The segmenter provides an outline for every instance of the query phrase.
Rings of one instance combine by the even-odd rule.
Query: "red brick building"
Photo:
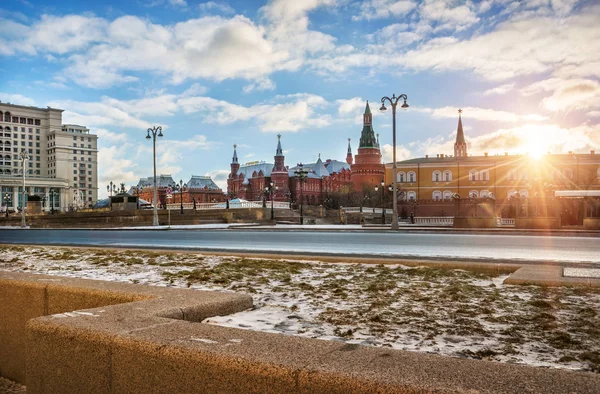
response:
[[[210,177],[192,175],[188,182],[184,184],[183,191],[176,190],[176,185],[179,185],[173,179],[171,175],[157,175],[157,195],[159,207],[164,207],[167,202],[166,196],[168,187],[171,187],[173,196],[169,203],[176,203],[180,202],[182,197],[184,203],[194,203],[221,202],[225,201],[225,196],[222,190],[214,183]],[[153,176],[146,178],[141,178],[136,187],[140,198],[149,202],[153,202]]]
[[[302,168],[307,171],[306,177],[302,183],[302,190],[297,173],[299,166],[290,167],[285,165],[285,159],[281,145],[281,135],[279,135],[273,163],[258,161],[247,163],[241,166],[238,161],[237,148],[235,144],[227,185],[229,198],[242,198],[248,200],[260,200],[264,198],[270,199],[269,189],[272,182],[274,188],[273,197],[274,201],[290,201],[299,202],[301,197],[305,204],[322,204],[329,194],[336,193],[348,194],[352,191],[358,191],[378,185],[384,178],[384,167],[378,143],[372,125],[372,115],[367,101],[363,121],[363,125],[358,152],[353,161],[350,139],[348,139],[348,148],[345,162],[329,159],[322,161],[320,157],[316,162],[303,164]]]

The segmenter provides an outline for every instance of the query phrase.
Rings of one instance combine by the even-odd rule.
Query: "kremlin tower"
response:
[[[382,157],[379,146],[372,124],[372,114],[367,100],[365,111],[363,115],[363,127],[359,144],[358,153],[355,157],[355,163],[351,165],[351,175],[354,191],[361,192],[366,187],[377,185],[385,178],[385,168],[382,162]]]
[[[456,141],[454,145],[454,156],[458,158],[459,157],[468,157],[467,150],[467,144],[466,144],[463,130],[462,121],[461,117],[462,109],[458,109],[459,117],[457,131]]]
[[[277,187],[276,191],[273,192],[274,200],[282,199],[277,197],[284,196],[289,187],[289,174],[284,162],[285,158],[282,151],[281,142],[281,134],[277,134],[278,142],[274,159],[274,165],[271,172],[271,181],[274,187]]]

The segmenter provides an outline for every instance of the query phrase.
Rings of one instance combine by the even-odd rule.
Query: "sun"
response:
[[[543,157],[544,153],[544,147],[540,145],[542,144],[539,144],[535,145],[528,145],[528,154],[532,159],[539,160]]]

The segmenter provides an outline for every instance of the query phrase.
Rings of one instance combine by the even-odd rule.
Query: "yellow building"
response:
[[[592,151],[588,153],[548,154],[538,159],[525,155],[490,155],[476,156],[468,155],[462,124],[462,120],[459,112],[457,135],[454,155],[438,154],[434,157],[417,158],[398,162],[396,177],[400,199],[412,200],[419,203],[422,209],[424,205],[448,202],[453,199],[453,195],[458,194],[460,199],[494,197],[496,201],[496,209],[498,213],[506,206],[506,202],[512,197],[529,200],[531,205],[538,198],[543,205],[551,198],[556,190],[577,190],[600,189],[600,155]],[[394,176],[391,162],[386,167],[385,183],[391,184]],[[431,209],[423,215],[435,215],[436,211]]]

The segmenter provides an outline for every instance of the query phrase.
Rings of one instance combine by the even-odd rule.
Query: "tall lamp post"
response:
[[[382,224],[385,224],[385,183],[382,179],[381,184],[381,192],[382,210]],[[376,192],[379,190],[379,186],[375,186],[375,190]]]
[[[298,179],[300,188],[300,223],[302,226],[304,221],[303,218],[303,183],[307,177],[308,171],[303,168],[303,165],[304,164],[300,163],[296,166],[298,167],[294,172],[294,173]]]
[[[158,205],[157,191],[156,170],[156,137],[163,137],[162,130],[162,126],[155,127],[149,128],[148,127],[146,139],[150,140],[151,138],[153,141],[153,179],[154,183],[153,198],[153,205],[154,209],[153,220],[153,226],[159,226],[158,213],[157,207]]]
[[[110,182],[107,186],[107,192],[109,193],[109,197],[112,197],[113,194],[116,194],[117,190],[117,187],[115,182],[114,184],[111,180]]]
[[[278,190],[278,186],[274,185],[273,181],[269,183],[271,184],[267,187],[265,189],[266,194],[268,194],[270,198],[271,204],[271,220],[274,220],[274,206],[273,197],[274,191],[276,191]]]
[[[25,167],[25,162],[29,160],[30,158],[29,154],[24,150],[23,149],[20,153],[20,158],[22,162],[22,178],[23,184],[22,189],[23,187],[22,200],[22,214],[21,227],[25,228],[26,226],[26,204],[25,199],[26,195],[25,184],[26,171]]]
[[[391,230],[397,230],[399,227],[398,223],[397,200],[397,187],[396,178],[397,174],[396,153],[396,108],[399,100],[403,98],[403,103],[400,108],[406,109],[410,106],[406,103],[407,98],[407,94],[400,94],[397,98],[394,93],[391,98],[384,96],[381,100],[382,104],[379,110],[383,113],[387,112],[384,102],[388,101],[392,107],[393,125],[393,179],[392,183],[393,191],[393,214],[391,226]]]
[[[176,183],[173,188],[180,193],[180,214],[182,214],[184,213],[183,206],[183,192],[186,187],[187,189],[187,184],[184,184],[182,180],[180,180],[179,183]]]
[[[51,188],[49,191],[50,200],[51,210],[51,214],[54,214],[55,200],[58,195],[58,192],[54,189]]]
[[[9,193],[5,193],[5,195],[3,197],[4,204],[6,207],[6,216],[8,219],[9,214],[8,209],[8,204],[10,200],[10,195]]]

